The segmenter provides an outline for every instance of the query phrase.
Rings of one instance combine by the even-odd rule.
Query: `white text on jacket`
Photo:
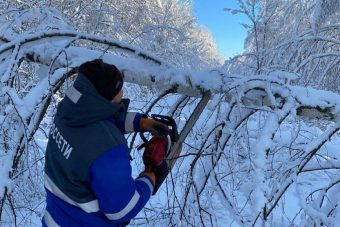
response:
[[[70,145],[63,137],[56,126],[53,124],[50,131],[51,136],[53,140],[54,140],[58,147],[60,151],[64,155],[66,159],[68,159],[73,149]]]

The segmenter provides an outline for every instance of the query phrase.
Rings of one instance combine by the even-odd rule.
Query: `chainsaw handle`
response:
[[[140,134],[139,132],[140,136],[144,143],[147,143],[148,141],[145,136],[144,133],[145,132],[140,132]]]
[[[172,128],[170,131],[170,135],[173,142],[176,142],[178,138],[178,134],[177,127],[175,120],[171,117],[163,115],[155,114],[151,114],[151,118],[166,125],[171,127]],[[139,133],[141,138],[144,143],[147,143],[148,141],[145,136],[143,131]]]
[[[177,125],[175,121],[172,117],[163,115],[155,114],[151,114],[151,117],[155,120],[165,124],[171,127],[172,129],[170,131],[171,140],[174,142],[176,142],[178,139],[178,134]]]

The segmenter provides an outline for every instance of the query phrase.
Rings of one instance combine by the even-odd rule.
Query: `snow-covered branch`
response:
[[[121,51],[129,53],[128,57],[108,53],[98,50],[90,50],[86,47],[77,47],[73,45],[68,46],[61,49],[69,59],[59,57],[58,62],[53,64],[54,67],[67,67],[74,68],[86,60],[102,57],[108,61],[115,64],[123,71],[126,76],[126,81],[142,85],[161,87],[172,87],[177,88],[177,92],[190,96],[199,96],[206,90],[210,90],[213,94],[224,93],[232,95],[238,87],[246,87],[248,83],[252,83],[256,80],[264,82],[257,88],[254,89],[264,90],[267,83],[279,83],[283,88],[291,90],[294,96],[300,100],[301,107],[298,112],[299,115],[310,117],[324,118],[335,120],[339,108],[339,104],[336,100],[339,95],[335,94],[327,96],[330,100],[316,94],[321,93],[315,90],[296,87],[292,88],[284,81],[291,80],[291,73],[278,72],[280,79],[273,72],[271,77],[256,76],[244,78],[244,77],[225,74],[222,69],[215,69],[207,71],[199,72],[178,69],[165,61],[144,50],[137,48],[125,43],[116,41],[109,38],[98,37],[73,31],[50,31],[36,34],[19,37],[5,44],[0,47],[0,54],[3,60],[6,59],[8,51],[12,52],[11,57],[18,58],[15,54],[20,48],[20,54],[41,64],[52,65],[52,56],[56,55],[51,50],[56,50],[62,46],[65,41],[72,39],[72,43],[77,41],[84,40],[97,44],[104,44],[111,48],[116,48]],[[304,100],[311,100],[307,98],[303,100],[299,96],[306,97],[312,95],[314,103],[306,103]],[[4,82],[8,79],[4,76],[0,79]],[[269,98],[266,94],[262,99]],[[266,105],[266,102],[261,102],[261,105]],[[41,50],[49,50],[51,51],[45,52]]]

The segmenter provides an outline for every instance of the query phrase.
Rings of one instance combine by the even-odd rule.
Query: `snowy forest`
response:
[[[238,0],[238,9],[225,8],[219,10],[233,14],[241,14],[247,17],[247,23],[241,24],[247,32],[243,53],[227,60],[223,59],[210,32],[198,24],[193,12],[193,0],[1,0],[0,5],[0,226],[40,226],[45,207],[44,172],[44,156],[49,130],[57,105],[74,81],[78,67],[84,62],[98,58],[117,66],[125,74],[124,95],[131,100],[130,109],[137,112],[161,114],[174,117],[181,131],[192,116],[197,117],[183,143],[182,152],[166,181],[141,212],[131,222],[129,226],[339,226],[340,220],[340,8],[340,0]],[[141,152],[136,149],[142,142],[136,133],[127,135],[131,151],[133,172],[137,175],[142,169]]]

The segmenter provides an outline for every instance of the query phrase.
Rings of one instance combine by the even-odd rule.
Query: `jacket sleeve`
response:
[[[146,176],[138,177],[135,181],[132,177],[131,168],[126,145],[118,145],[94,161],[90,167],[89,178],[91,187],[97,198],[100,210],[105,214],[107,218],[117,223],[124,222],[129,220],[136,216],[145,205],[151,196],[154,186],[150,178]]]
[[[138,113],[132,112],[127,112],[125,119],[125,130],[127,133],[132,132],[140,132],[141,130],[140,126],[140,122],[141,118],[146,117],[146,116],[147,115]]]
[[[120,130],[122,133],[141,132],[140,123],[141,118],[146,117],[146,116],[147,115],[134,112],[127,112],[126,117],[125,115],[124,121],[118,120],[119,119],[114,119],[114,122],[116,125]]]

